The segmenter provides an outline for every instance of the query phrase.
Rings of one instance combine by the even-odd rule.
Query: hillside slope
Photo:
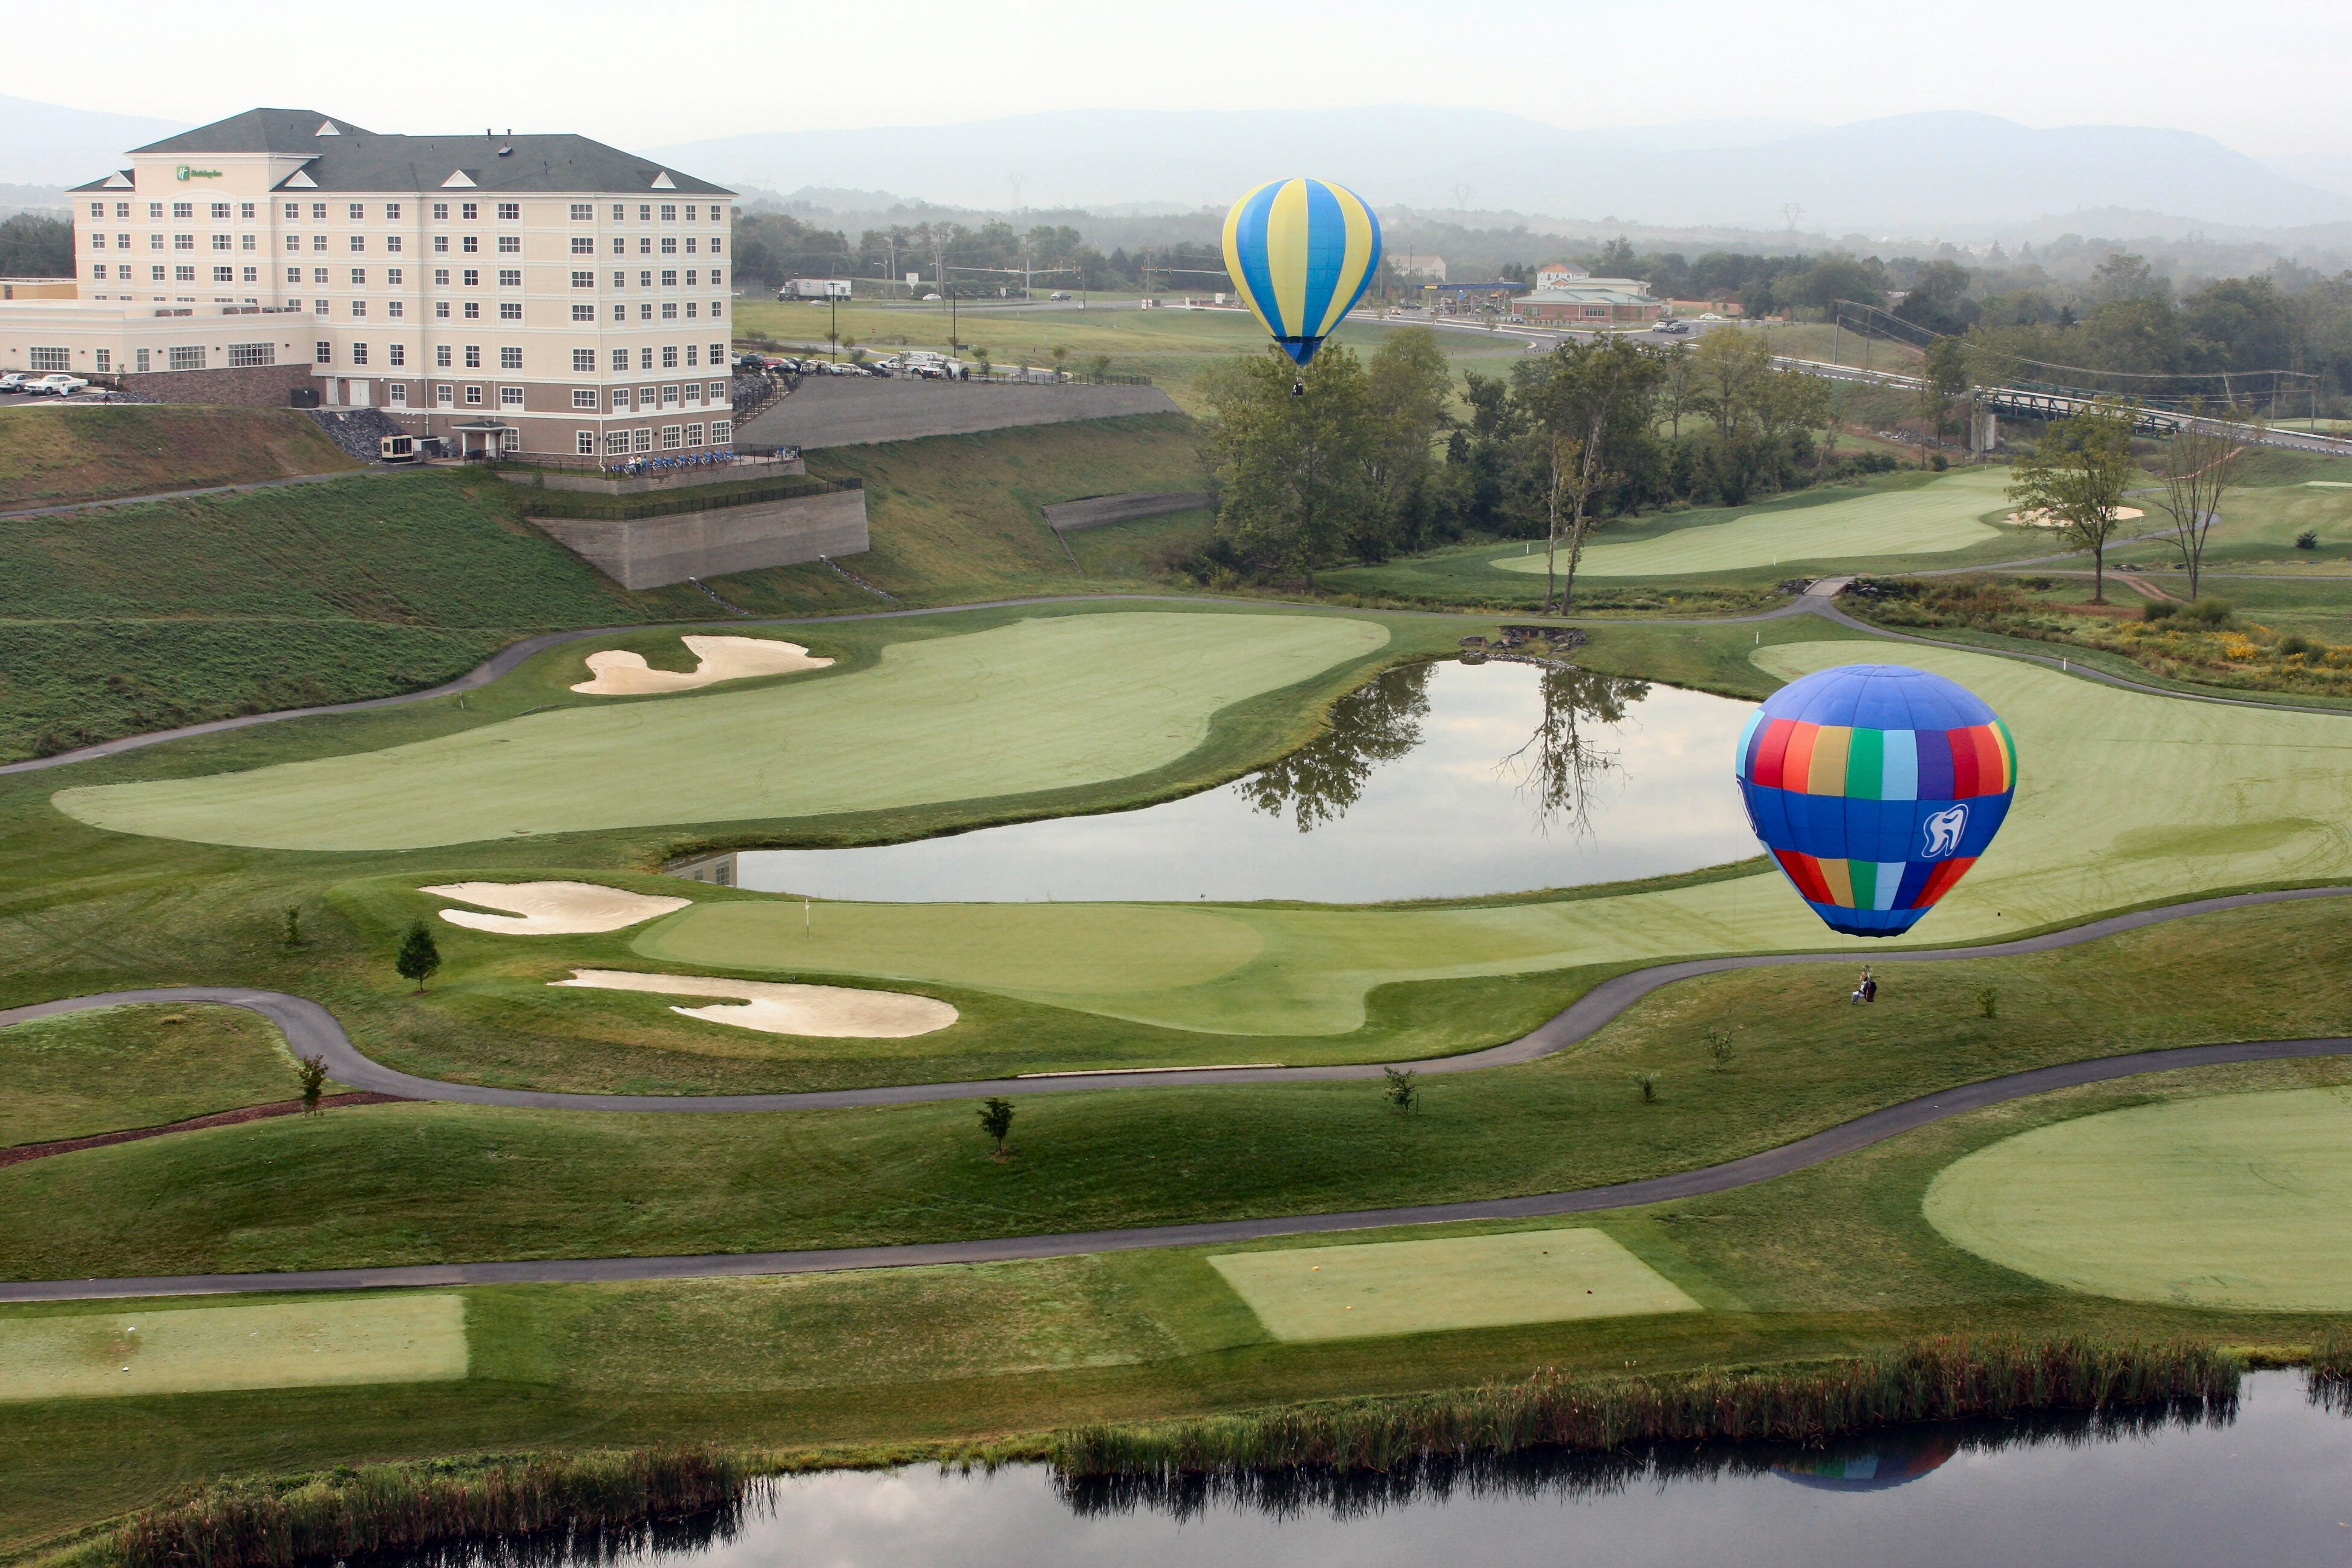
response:
[[[355,469],[361,466],[332,444],[308,416],[294,410],[189,405],[17,405],[0,413],[0,511],[81,500],[89,500]]]

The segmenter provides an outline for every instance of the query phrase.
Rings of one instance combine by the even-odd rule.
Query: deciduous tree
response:
[[[2095,603],[2104,603],[2104,553],[2116,528],[2124,495],[2137,471],[2130,448],[2137,411],[2127,404],[2103,396],[2071,418],[2053,421],[2032,454],[2017,462],[2008,496],[2022,511],[2041,513],[2058,524],[2069,541],[2095,556]]]
[[[2167,440],[2158,468],[2164,489],[2163,505],[2171,521],[2172,540],[2189,576],[2191,602],[2198,598],[2207,533],[2219,517],[2222,498],[2237,479],[2242,458],[2249,448],[2243,426],[2225,426],[2219,421],[2238,421],[2242,412],[2231,406],[2210,411],[2199,400],[2183,410],[2190,418]]]

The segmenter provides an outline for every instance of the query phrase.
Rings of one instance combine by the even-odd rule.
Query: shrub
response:
[[[984,1100],[978,1113],[979,1123],[984,1133],[993,1141],[992,1159],[1002,1161],[1006,1158],[1006,1142],[1016,1110],[1010,1101],[999,1097],[990,1097]]]
[[[1981,1016],[1989,1019],[1997,1017],[2000,992],[1997,986],[1985,986],[1975,992],[1974,998]]]
[[[1732,1032],[1727,1028],[1710,1027],[1705,1032],[1715,1070],[1727,1069],[1733,1057],[1734,1044]]]
[[[2306,529],[2296,535],[2294,547],[2303,551],[2316,551],[2319,542],[2316,531]]]
[[[2274,646],[2274,651],[2281,658],[2307,657],[2324,653],[2323,647],[2298,633],[2288,633],[2281,637]]]
[[[1631,1075],[1643,1103],[1655,1103],[1658,1098],[1657,1088],[1658,1079],[1655,1073],[1645,1071],[1639,1071]]]
[[[1392,1066],[1383,1068],[1384,1079],[1383,1099],[1400,1113],[1411,1113],[1417,1110],[1419,1103],[1416,1074],[1409,1069],[1400,1069]]]
[[[418,992],[425,990],[426,981],[442,964],[432,931],[423,920],[413,923],[404,935],[395,959],[395,970],[402,977],[415,981]]]
[[[2166,599],[2147,602],[2141,609],[2141,619],[2147,622],[2159,622],[2172,617],[2179,614],[2181,605]]]
[[[322,1055],[299,1058],[298,1069],[301,1099],[306,1113],[318,1112],[328,1071]]]
[[[2181,613],[2186,618],[2197,622],[2209,628],[2221,626],[2228,623],[2233,613],[2233,607],[2228,601],[2218,598],[2205,597],[2192,602]]]

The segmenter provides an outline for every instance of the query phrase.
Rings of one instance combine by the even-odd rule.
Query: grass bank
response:
[[[356,469],[361,465],[335,447],[309,416],[289,409],[174,405],[12,409],[0,422],[0,510]]]

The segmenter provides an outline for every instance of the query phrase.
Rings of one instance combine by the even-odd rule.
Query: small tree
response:
[[[1656,1103],[1658,1097],[1658,1079],[1656,1074],[1647,1071],[1638,1071],[1630,1075],[1643,1103]]]
[[[1990,985],[1979,988],[1975,994],[1975,1000],[1981,1016],[1990,1019],[1997,1017],[2000,994],[1998,987]]]
[[[395,959],[395,969],[402,977],[415,981],[419,994],[425,990],[425,982],[441,966],[441,960],[432,931],[422,920],[412,924],[404,935]]]
[[[2136,471],[2131,448],[2135,410],[2127,405],[2104,396],[2073,417],[2053,421],[2032,454],[2018,462],[2008,496],[2024,513],[2040,513],[2056,523],[2070,541],[2095,557],[2095,603],[2104,604],[2104,553],[2116,528],[2124,495]]]
[[[1000,1097],[991,1097],[984,1100],[977,1115],[982,1131],[993,1142],[992,1159],[1001,1162],[1007,1158],[1006,1142],[1016,1111],[1012,1102]]]
[[[1704,1032],[1715,1070],[1724,1070],[1728,1068],[1734,1053],[1734,1042],[1732,1031],[1722,1027],[1710,1027]]]
[[[1412,1070],[1389,1066],[1383,1068],[1384,1079],[1383,1099],[1402,1115],[1416,1112],[1419,1105],[1417,1074]]]
[[[992,357],[991,352],[983,346],[974,348],[973,356],[977,363],[982,379],[985,380],[991,375],[992,369]]]
[[[306,1113],[316,1113],[320,1110],[323,1086],[329,1073],[322,1054],[299,1058],[298,1071],[300,1087],[300,1099]]]
[[[1067,345],[1054,345],[1049,352],[1055,365],[1057,380],[1066,374],[1066,363],[1071,352]]]
[[[2248,444],[2218,420],[2209,420],[2200,401],[2189,405],[2189,419],[2177,428],[2165,447],[2159,473],[2164,486],[2164,506],[2172,520],[2173,542],[2189,577],[2191,601],[2198,597],[2207,533],[2219,517],[2223,496],[2235,480]],[[2297,538],[2297,548],[2311,548]],[[2225,407],[2223,413],[2233,416],[2237,410]]]
[[[289,948],[301,946],[305,942],[300,929],[300,905],[289,904],[284,907],[281,940],[283,945]]]
[[[1927,352],[1922,366],[1921,411],[1938,444],[1951,426],[1953,405],[1969,393],[1970,382],[1966,351],[1960,340],[1948,337],[1938,339]],[[1926,460],[1926,450],[1923,445],[1923,466]]]
[[[1101,383],[1109,375],[1112,363],[1109,354],[1096,354],[1090,362],[1090,371],[1093,381],[1097,384]]]

